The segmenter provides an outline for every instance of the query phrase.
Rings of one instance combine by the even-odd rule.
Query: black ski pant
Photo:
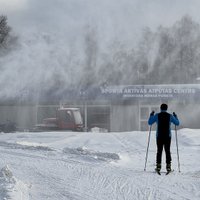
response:
[[[170,149],[171,141],[171,137],[163,138],[159,138],[158,136],[157,141],[157,153],[156,162],[157,164],[161,164],[162,158],[162,154],[163,148],[164,146],[166,157],[166,164],[170,164],[171,162],[171,154]]]

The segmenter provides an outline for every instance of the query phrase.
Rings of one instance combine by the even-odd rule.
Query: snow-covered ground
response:
[[[28,132],[7,134],[0,133],[0,200],[10,199],[15,200],[115,200],[173,200],[200,200],[200,130],[183,129],[178,131],[178,137],[181,168],[181,173],[178,172],[176,145],[174,135],[172,141],[172,166],[175,171],[166,177],[165,172],[164,154],[163,157],[163,172],[161,176],[154,173],[156,148],[155,141],[155,132],[152,132],[146,173],[144,170],[145,158],[148,136],[148,132],[98,133],[51,132],[35,133]]]

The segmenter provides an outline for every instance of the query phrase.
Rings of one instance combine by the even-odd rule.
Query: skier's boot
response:
[[[155,171],[160,174],[161,166],[160,162],[159,164],[158,162],[156,165]]]
[[[166,166],[166,168],[167,172],[171,172],[172,171],[171,168],[171,163],[167,163]]]

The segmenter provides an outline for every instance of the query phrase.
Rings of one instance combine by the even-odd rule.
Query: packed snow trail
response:
[[[0,194],[0,199],[27,200],[44,200],[42,199],[59,200],[151,200],[159,199],[166,200],[170,199],[179,200],[187,200],[191,199],[196,200],[200,200],[200,163],[199,159],[200,147],[200,131],[196,130],[183,129],[179,131],[179,141],[181,168],[181,174],[177,169],[177,159],[175,142],[175,138],[172,139],[172,167],[176,170],[166,177],[165,172],[164,157],[163,160],[163,167],[161,171],[161,176],[156,175],[154,171],[155,153],[155,135],[153,132],[149,150],[149,155],[147,165],[147,171],[143,172],[148,132],[98,133],[49,132],[40,133],[28,133],[0,134],[0,152],[1,156],[0,163],[3,173],[7,170],[12,174],[10,180],[0,176],[1,189]]]

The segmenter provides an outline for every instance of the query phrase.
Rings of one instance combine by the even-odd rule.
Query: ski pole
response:
[[[178,143],[177,130],[177,128],[175,124],[175,129],[176,141],[177,151],[178,165],[179,173],[180,171],[180,165],[179,156]]]
[[[148,156],[148,152],[150,140],[151,130],[152,125],[151,124],[149,131],[148,142],[146,154],[145,163],[144,171],[146,171],[146,167]]]

